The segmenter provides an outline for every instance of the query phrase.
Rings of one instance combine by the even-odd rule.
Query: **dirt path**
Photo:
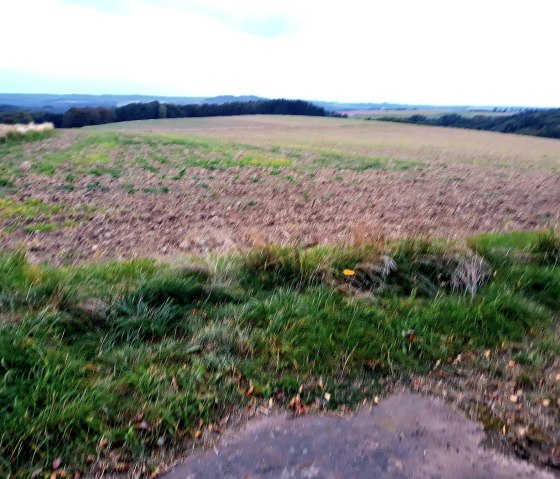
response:
[[[552,474],[516,459],[507,457],[481,446],[484,435],[481,425],[469,420],[440,400],[413,394],[402,394],[390,397],[372,410],[363,409],[357,414],[347,418],[327,416],[308,416],[294,420],[282,414],[253,421],[242,431],[225,438],[212,449],[192,455],[166,475],[166,479],[243,478],[379,478],[485,478],[554,478]]]

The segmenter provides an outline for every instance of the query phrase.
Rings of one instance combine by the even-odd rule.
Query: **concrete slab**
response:
[[[552,474],[517,459],[505,456],[480,445],[484,435],[482,425],[467,419],[459,412],[437,399],[411,394],[403,394],[388,398],[372,409],[364,409],[349,417],[318,416],[312,415],[294,419],[285,414],[250,421],[245,429],[225,439],[213,449],[193,454],[167,474],[165,479],[241,479],[272,479],[305,478],[399,479],[454,478],[475,479],[554,478]]]

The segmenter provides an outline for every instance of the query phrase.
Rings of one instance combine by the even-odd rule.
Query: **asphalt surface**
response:
[[[341,417],[311,415],[294,419],[284,413],[250,421],[244,429],[226,437],[213,448],[193,454],[166,475],[165,479],[255,479],[322,478],[327,479],[350,478],[355,479],[462,478],[475,479],[554,478],[552,474],[517,459],[505,456],[481,445],[484,435],[482,425],[465,418],[462,414],[439,400],[418,395],[404,394],[388,398],[372,409],[363,409],[353,416]]]

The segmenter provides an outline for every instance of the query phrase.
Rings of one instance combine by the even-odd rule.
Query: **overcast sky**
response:
[[[559,0],[277,0],[0,0],[3,47],[0,56],[0,92],[85,93],[131,93],[196,96],[255,94],[263,96],[342,101],[382,101],[423,104],[512,105],[560,106]]]

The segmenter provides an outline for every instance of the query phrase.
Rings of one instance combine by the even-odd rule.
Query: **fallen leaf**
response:
[[[516,363],[514,360],[510,359],[508,363],[508,366],[510,369],[515,367]]]
[[[196,439],[200,439],[202,436],[202,431],[200,430],[196,430],[194,434],[194,435]]]
[[[330,401],[331,395],[331,394],[327,392],[324,395],[325,402],[326,400],[327,402]]]
[[[489,349],[487,350],[485,350],[484,354],[485,358],[488,358],[486,359],[490,358],[491,354],[491,350]]]
[[[542,400],[542,405],[545,407],[549,407],[551,403],[550,399],[546,398]]]
[[[517,403],[519,398],[518,397],[517,395],[513,394],[511,395],[510,396],[510,401],[513,403]]]
[[[355,271],[350,269],[344,269],[343,272],[344,275],[347,276],[355,276]]]
[[[57,470],[61,466],[62,460],[59,456],[58,458],[57,458],[53,461],[52,466],[53,470]]]
[[[301,401],[301,396],[298,394],[292,398],[288,406],[289,408],[294,409],[294,412],[296,416],[304,415],[307,413],[307,409],[308,409]]]

